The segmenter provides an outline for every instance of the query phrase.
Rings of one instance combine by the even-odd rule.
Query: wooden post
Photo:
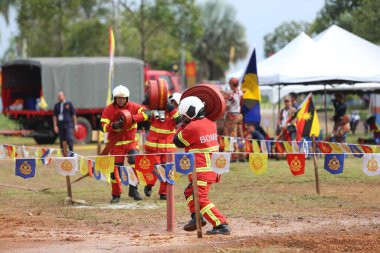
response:
[[[192,178],[193,194],[193,198],[195,209],[195,213],[197,232],[197,236],[198,238],[202,238],[202,230],[200,212],[199,195],[198,191],[197,178],[196,168],[195,167],[192,173]]]
[[[71,187],[70,176],[66,176],[66,182],[67,188],[68,198],[69,196],[72,200],[72,191]],[[63,153],[64,157],[68,157],[67,146],[67,145],[66,141],[63,141]]]
[[[315,135],[312,135],[313,150],[313,154],[314,166],[315,176],[316,190],[318,195],[320,194],[319,177],[318,172],[317,161],[316,146]]]
[[[99,129],[97,132],[97,155],[100,155],[101,153],[101,139],[100,141],[101,132]]]
[[[174,231],[175,222],[174,219],[175,215],[174,214],[174,184],[170,184],[168,182],[166,187],[167,193],[167,201],[166,199],[167,207],[167,231],[172,232]],[[167,154],[166,157],[166,162],[173,162],[174,160],[174,154]]]

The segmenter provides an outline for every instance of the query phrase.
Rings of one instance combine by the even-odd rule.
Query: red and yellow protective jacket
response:
[[[109,104],[104,110],[101,117],[101,121],[102,131],[108,133],[107,142],[115,136],[119,132],[123,130],[119,129],[115,130],[112,127],[112,123],[118,120],[116,117],[117,113],[121,110],[127,109],[131,114],[133,118],[133,123],[131,127],[126,131],[125,130],[122,137],[114,146],[129,145],[131,149],[135,149],[137,144],[135,138],[136,133],[137,129],[137,123],[142,122],[148,120],[148,115],[144,112],[144,108],[140,105],[132,102],[127,102],[123,108],[119,108],[115,103]]]

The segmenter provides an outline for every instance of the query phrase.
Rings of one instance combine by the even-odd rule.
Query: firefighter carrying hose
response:
[[[173,143],[173,139],[175,132],[176,125],[181,122],[181,118],[178,112],[177,108],[181,94],[175,93],[169,97],[169,100],[165,110],[157,111],[152,111],[154,116],[150,119],[151,123],[148,136],[145,145],[145,153],[150,154],[158,153],[154,157],[155,160],[154,165],[160,165],[165,167],[166,161],[166,153],[173,153],[176,151],[176,147]],[[157,180],[157,176],[153,175],[153,184],[147,185],[144,188],[144,192],[147,197],[150,197],[152,192],[152,188]],[[167,182],[161,182],[159,191],[160,199],[162,200],[166,200],[166,190]],[[149,104],[146,100],[143,104]]]
[[[197,182],[199,194],[200,211],[202,216],[201,226],[205,226],[206,222],[203,217],[212,224],[213,229],[205,233],[211,235],[218,234],[230,235],[230,230],[225,216],[221,214],[217,207],[208,199],[208,194],[211,184],[215,183],[220,181],[220,176],[210,169],[212,152],[218,152],[219,148],[217,138],[217,130],[216,123],[210,120],[205,117],[205,111],[203,102],[197,97],[193,96],[189,96],[181,100],[178,110],[183,118],[183,124],[174,137],[174,142],[177,147],[184,148],[186,152],[195,152],[195,164],[197,175]],[[196,231],[195,209],[193,197],[193,183],[191,173],[188,177],[190,182],[184,192],[191,214],[191,219],[189,223],[184,226],[184,230],[189,231]]]
[[[130,92],[127,87],[120,85],[113,89],[112,96],[113,94],[113,103],[109,104],[104,110],[101,117],[101,123],[102,131],[108,133],[107,142],[116,136],[122,131],[125,131],[120,138],[113,147],[110,152],[111,155],[115,155],[115,165],[120,166],[124,166],[124,155],[128,154],[128,162],[133,168],[135,163],[135,156],[133,155],[138,154],[135,137],[137,129],[137,123],[148,120],[151,114],[149,110],[145,110],[141,105],[129,101]],[[119,202],[122,191],[121,183],[119,179],[117,183],[114,173],[111,173],[112,193],[112,198],[110,204]],[[132,116],[132,124],[130,128],[126,130],[127,131],[122,130],[124,122],[116,117],[119,111],[124,110],[124,109],[128,110]],[[136,186],[129,185],[129,196],[137,201],[142,199]]]

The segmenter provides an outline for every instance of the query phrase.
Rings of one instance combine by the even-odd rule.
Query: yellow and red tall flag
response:
[[[112,101],[112,93],[114,78],[114,60],[115,44],[115,40],[113,31],[112,27],[109,27],[109,54],[110,58],[109,73],[108,84],[107,101],[107,105],[111,103]]]
[[[310,137],[313,135],[317,138],[320,134],[320,127],[318,118],[313,102],[312,98],[312,94],[310,93],[304,100],[301,105],[300,105],[296,115],[297,119],[297,135],[301,137]]]

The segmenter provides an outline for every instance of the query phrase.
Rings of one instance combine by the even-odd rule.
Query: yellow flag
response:
[[[100,156],[95,158],[95,170],[99,171],[100,172],[106,176],[114,171],[114,163],[115,157],[113,156]]]
[[[230,150],[230,142],[229,137],[225,136],[226,137],[223,137],[225,145],[224,151],[229,152],[227,151],[232,151],[234,150]]]
[[[284,146],[285,149],[287,154],[288,153],[290,154],[294,153],[292,145],[289,143],[291,142],[285,141],[283,142]]]
[[[141,184],[144,186],[145,186],[147,185],[142,172],[141,172],[137,170],[136,169],[137,176],[140,183]]]
[[[333,142],[331,142],[330,145],[332,149],[332,153],[335,154],[341,154],[343,152],[341,147],[340,147],[339,143]]]
[[[261,174],[265,174],[267,169],[268,158],[268,154],[267,153],[261,154],[263,153],[258,154],[256,153],[252,153],[250,154],[249,155],[249,164],[250,168],[253,172],[253,173],[258,175]]]
[[[88,169],[88,164],[87,159],[86,159],[83,157],[81,157],[80,160],[80,172],[82,175],[86,175],[87,174],[89,170]]]
[[[252,140],[252,148],[254,153],[258,153],[262,152],[260,150],[260,146],[259,148],[257,140]]]

